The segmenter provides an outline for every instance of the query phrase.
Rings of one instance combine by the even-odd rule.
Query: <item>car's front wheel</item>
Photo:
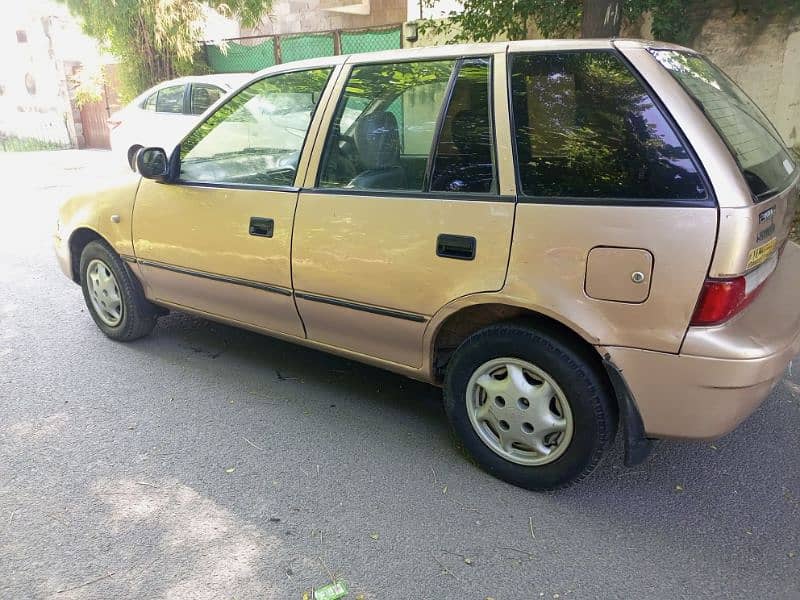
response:
[[[445,406],[450,422],[469,453],[485,470],[505,481],[524,488],[543,491],[563,488],[587,476],[596,466],[614,439],[617,423],[617,410],[607,380],[588,354],[555,334],[512,323],[488,327],[470,336],[458,349],[449,362],[445,379]]]
[[[149,334],[155,325],[159,310],[145,298],[140,284],[121,259],[109,246],[99,240],[88,243],[81,254],[80,265],[80,279],[84,297],[89,311],[98,327],[110,338],[121,341],[131,341]]]

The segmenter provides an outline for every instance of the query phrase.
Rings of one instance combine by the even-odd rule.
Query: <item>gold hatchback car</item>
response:
[[[628,465],[644,460],[654,438],[716,438],[731,430],[762,402],[800,348],[800,248],[787,240],[798,199],[800,170],[772,125],[736,85],[701,55],[682,47],[641,41],[568,40],[481,44],[332,57],[271,67],[207,111],[200,124],[174,149],[146,148],[137,154],[137,175],[104,190],[70,199],[61,209],[55,244],[63,273],[80,285],[93,320],[110,339],[129,341],[147,334],[166,310],[185,311],[380,366],[443,387],[447,416],[467,450],[488,472],[516,485],[537,490],[561,488],[590,474],[621,428]]]

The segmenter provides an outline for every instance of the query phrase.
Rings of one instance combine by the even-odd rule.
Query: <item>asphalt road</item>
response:
[[[622,466],[620,444],[588,481],[563,493],[541,495],[524,491],[491,478],[468,461],[451,438],[436,389],[379,370],[178,313],[162,319],[153,336],[128,345],[108,341],[91,322],[79,290],[59,272],[49,243],[56,205],[74,186],[100,182],[113,169],[110,155],[96,152],[0,156],[0,458],[0,598],[171,598],[302,599],[304,591],[327,582],[333,574],[350,582],[350,599],[723,598],[800,598],[800,366],[780,384],[760,410],[729,436],[715,443],[662,442],[645,465],[629,470]]]

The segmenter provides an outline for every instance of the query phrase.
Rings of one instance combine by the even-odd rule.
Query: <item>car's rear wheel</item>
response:
[[[445,407],[452,426],[471,456],[488,472],[512,484],[532,490],[551,490],[565,487],[587,476],[597,465],[612,442],[616,431],[617,411],[608,382],[589,354],[550,332],[538,331],[520,324],[502,324],[489,327],[470,336],[458,349],[449,362],[445,379]]]
[[[155,325],[159,311],[157,307],[145,299],[141,285],[118,255],[102,241],[96,240],[86,245],[81,255],[80,264],[80,279],[84,297],[89,311],[98,327],[110,338],[121,341],[131,341],[149,334]]]

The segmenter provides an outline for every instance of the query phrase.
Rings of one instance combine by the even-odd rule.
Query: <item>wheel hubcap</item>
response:
[[[468,383],[466,393],[467,410],[472,426],[483,442],[502,458],[518,464],[529,466],[540,466],[554,461],[564,453],[572,438],[574,426],[571,410],[563,391],[549,375],[531,363],[515,358],[498,358],[484,363],[473,374]]]
[[[86,271],[86,281],[90,299],[95,312],[104,323],[111,327],[115,327],[121,322],[123,314],[123,305],[118,285],[113,273],[105,263],[98,259],[93,259],[89,264]]]

